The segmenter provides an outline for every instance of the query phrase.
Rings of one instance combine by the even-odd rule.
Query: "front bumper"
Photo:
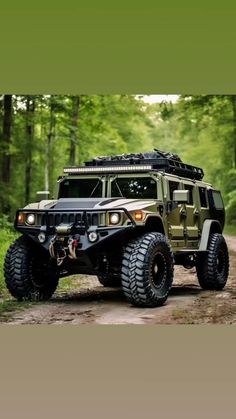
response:
[[[93,223],[101,219],[100,215],[110,211],[111,210],[97,209],[81,209],[76,210],[66,209],[49,209],[45,210],[33,209],[27,209],[21,208],[17,212],[14,226],[16,230],[31,237],[34,241],[38,243],[48,250],[50,242],[55,235],[61,240],[66,237],[79,237],[78,252],[83,252],[95,247],[102,245],[106,241],[123,232],[136,227],[136,223],[125,208],[118,208],[113,212],[122,211],[125,215],[125,224],[115,226],[99,225]],[[18,223],[18,217],[20,213],[29,214],[34,214],[37,220],[40,220],[40,225],[26,225],[25,223],[21,224]],[[91,242],[88,234],[95,230],[98,236],[96,242]],[[38,237],[40,233],[45,233],[45,243],[40,242]],[[59,227],[66,227],[61,229],[63,232],[58,232]]]

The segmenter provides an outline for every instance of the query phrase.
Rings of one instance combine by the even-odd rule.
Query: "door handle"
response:
[[[186,216],[186,214],[187,214],[185,209],[182,208],[180,211],[180,214],[184,216]]]

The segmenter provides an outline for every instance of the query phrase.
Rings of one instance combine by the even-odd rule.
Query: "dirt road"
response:
[[[80,276],[73,280],[75,287],[66,291],[59,291],[48,303],[38,303],[22,311],[15,311],[6,323],[15,324],[118,324],[165,324],[182,323],[186,324],[217,323],[236,323],[236,279],[234,274],[236,267],[236,237],[226,237],[230,251],[230,275],[226,288],[221,292],[202,291],[198,285],[194,269],[188,270],[176,266],[174,285],[167,302],[163,307],[142,309],[130,306],[124,299],[121,289],[105,288],[99,285],[96,277]]]

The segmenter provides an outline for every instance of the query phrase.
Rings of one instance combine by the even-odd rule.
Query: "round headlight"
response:
[[[36,224],[35,223],[35,215],[33,214],[28,214],[26,218],[26,223],[30,225]]]
[[[94,242],[97,241],[98,237],[98,234],[94,231],[92,232],[90,232],[88,236],[90,242]]]
[[[40,243],[44,243],[46,239],[46,237],[45,233],[41,232],[40,234],[39,232],[38,239]]]
[[[120,214],[118,213],[110,213],[109,218],[109,220],[110,224],[115,225],[119,223],[120,221]]]

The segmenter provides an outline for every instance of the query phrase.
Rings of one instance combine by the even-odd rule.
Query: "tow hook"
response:
[[[67,255],[65,248],[63,245],[59,244],[57,240],[57,235],[55,235],[51,240],[49,246],[49,251],[50,255],[52,258],[57,260],[57,265],[60,266],[63,262]]]
[[[76,238],[70,237],[68,240],[69,257],[69,258],[73,259],[77,259],[76,252],[79,242],[79,237],[78,234]]]

